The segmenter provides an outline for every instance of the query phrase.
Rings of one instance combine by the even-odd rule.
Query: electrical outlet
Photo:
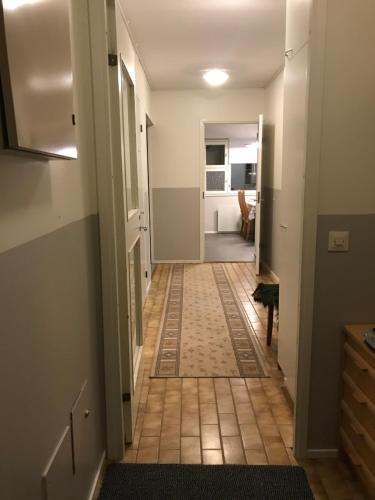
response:
[[[349,231],[329,231],[328,252],[348,252],[349,248]]]

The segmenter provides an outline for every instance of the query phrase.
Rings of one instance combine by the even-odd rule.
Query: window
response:
[[[245,190],[256,190],[256,164],[231,164],[230,168],[231,170],[231,181],[230,183],[232,191]]]
[[[237,163],[229,164],[229,140],[225,139],[210,139],[205,141],[206,151],[205,188],[206,193],[217,194],[229,193],[240,190],[256,190],[256,179],[257,163]]]
[[[226,192],[227,180],[227,174],[226,169],[206,169],[206,191],[215,192]]]
[[[211,140],[206,140],[206,167],[220,166],[224,166],[228,164],[228,157],[229,141],[225,139],[215,139]]]

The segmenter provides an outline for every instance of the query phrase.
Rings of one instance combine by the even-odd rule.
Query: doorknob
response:
[[[280,224],[280,227],[284,229],[287,229],[288,227],[288,225],[284,224]]]
[[[294,53],[294,49],[290,48],[291,49],[287,49],[285,52],[285,57],[289,59],[290,58],[292,57]]]
[[[146,226],[139,226],[139,230],[144,230],[146,232],[148,229],[148,227]]]

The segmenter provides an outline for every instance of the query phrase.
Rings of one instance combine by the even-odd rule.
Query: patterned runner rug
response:
[[[256,339],[246,318],[245,312],[234,291],[223,264],[206,264],[174,264],[171,269],[164,307],[164,312],[151,376],[156,377],[263,377],[267,376],[258,348]]]

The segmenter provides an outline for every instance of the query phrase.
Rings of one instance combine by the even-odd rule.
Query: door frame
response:
[[[123,382],[124,361],[122,357],[123,345],[121,345],[121,324],[128,315],[127,296],[123,301],[121,295],[127,295],[127,290],[119,289],[120,276],[126,273],[126,284],[128,280],[128,271],[126,263],[120,269],[116,239],[118,227],[116,206],[115,165],[122,161],[122,152],[119,148],[120,120],[120,103],[118,91],[118,70],[121,63],[121,54],[117,40],[115,0],[91,0],[88,5],[90,35],[93,107],[93,119],[95,126],[95,155],[100,238],[101,279],[103,335],[104,384],[105,408],[106,442],[107,459],[118,460],[123,458],[125,450],[125,436],[123,396],[124,391]],[[109,64],[109,54],[118,54],[117,65]]]
[[[205,168],[206,164],[205,145],[205,125],[214,124],[247,124],[252,125],[256,124],[259,125],[259,120],[255,121],[250,119],[248,120],[203,120],[205,119],[199,121],[199,149],[200,181],[200,258],[198,262],[205,263],[205,200],[204,196],[205,190]]]

